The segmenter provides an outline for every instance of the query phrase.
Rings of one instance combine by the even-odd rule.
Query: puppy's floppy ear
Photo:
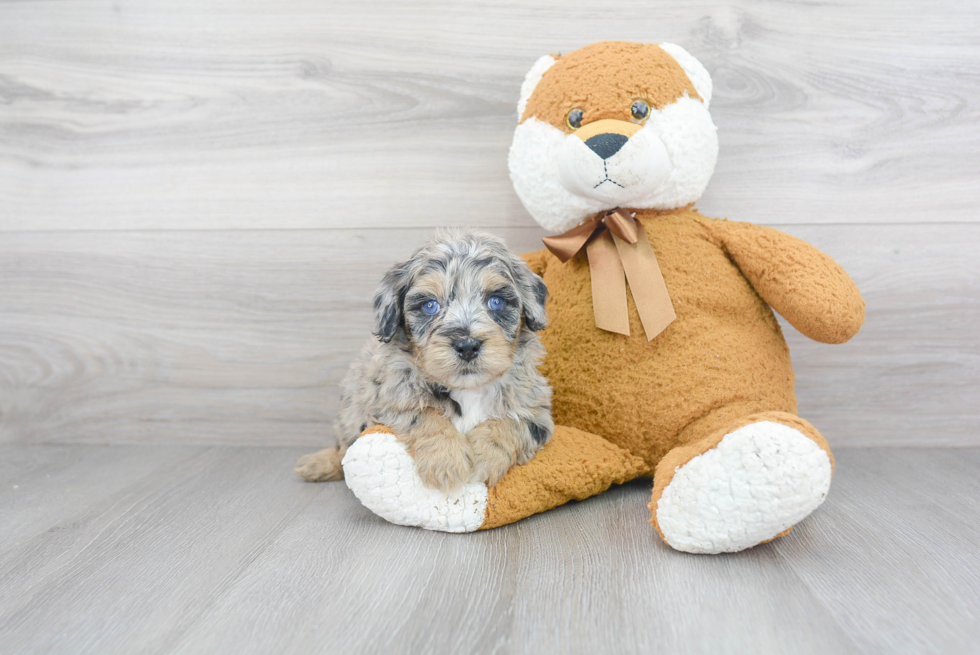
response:
[[[382,282],[375,294],[373,302],[376,322],[375,336],[385,343],[390,342],[402,326],[404,317],[403,312],[404,299],[409,286],[409,268],[407,262],[395,266],[384,275]]]
[[[545,284],[540,276],[532,272],[524,260],[512,255],[512,263],[515,279],[521,299],[525,326],[532,331],[536,332],[546,328],[548,321],[545,306],[549,293]]]

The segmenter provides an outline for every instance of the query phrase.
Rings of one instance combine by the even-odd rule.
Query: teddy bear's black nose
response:
[[[594,136],[585,141],[585,144],[603,160],[607,159],[618,152],[628,140],[626,136],[614,133],[603,133]]]

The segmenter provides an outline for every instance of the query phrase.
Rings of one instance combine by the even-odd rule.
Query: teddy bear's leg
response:
[[[833,458],[827,443],[812,425],[794,415],[782,412],[762,412],[741,419],[687,445],[674,448],[657,464],[651,503],[652,523],[667,544],[678,550],[694,553],[736,552],[782,536],[821,504],[828,492],[832,476]]]
[[[393,523],[449,532],[467,532],[501,526],[558,506],[572,499],[581,500],[599,493],[615,483],[620,484],[649,473],[650,469],[643,460],[593,434],[558,425],[550,442],[528,463],[512,469],[490,490],[482,483],[470,483],[457,492],[448,495],[423,485],[416,471],[415,462],[390,428],[378,426],[369,429],[349,447],[343,461],[344,479],[357,498],[372,512]]]

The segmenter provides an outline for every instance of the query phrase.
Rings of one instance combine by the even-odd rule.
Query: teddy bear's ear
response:
[[[538,59],[526,75],[521,87],[521,91],[517,109],[518,121],[522,117],[526,108],[528,102],[534,90],[544,74],[555,62],[557,58],[552,55],[545,55]]]
[[[712,82],[710,76],[704,66],[692,55],[680,46],[668,43],[660,43],[660,47],[675,59],[685,72],[704,102],[706,107],[710,104],[712,93]]]

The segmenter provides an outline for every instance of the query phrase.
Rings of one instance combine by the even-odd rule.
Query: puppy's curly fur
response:
[[[445,230],[415,252],[409,260],[389,270],[375,296],[376,333],[357,358],[344,381],[337,432],[337,446],[300,458],[295,472],[311,481],[342,479],[341,459],[348,446],[368,427],[385,424],[396,432],[414,457],[424,484],[448,492],[472,480],[494,485],[513,465],[527,462],[552,436],[551,389],[536,368],[545,352],[535,333],[546,326],[545,302],[548,292],[542,280],[497,237],[477,231]]]

